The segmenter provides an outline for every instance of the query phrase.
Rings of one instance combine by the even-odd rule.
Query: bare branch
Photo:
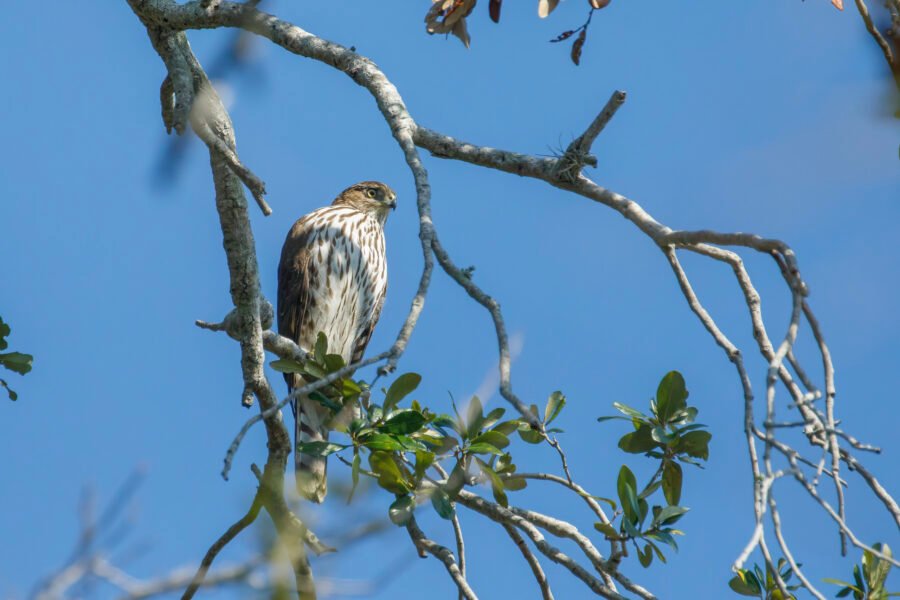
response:
[[[418,525],[415,518],[412,516],[406,527],[411,539],[416,547],[421,552],[427,552],[442,562],[456,585],[461,596],[467,600],[477,600],[477,597],[469,585],[457,564],[452,552],[447,548],[427,538]]]

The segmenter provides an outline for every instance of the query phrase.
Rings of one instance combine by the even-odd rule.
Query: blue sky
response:
[[[139,578],[198,561],[211,541],[243,512],[255,487],[248,466],[265,455],[262,429],[253,430],[237,456],[231,482],[218,476],[226,447],[249,413],[240,407],[239,347],[225,336],[195,329],[194,319],[217,320],[229,310],[228,282],[206,153],[195,139],[188,144],[175,182],[160,183],[159,164],[167,145],[156,100],[164,67],[125,2],[90,3],[12,3],[0,24],[6,85],[0,120],[5,142],[0,150],[0,255],[4,256],[0,315],[13,326],[12,347],[36,355],[34,372],[9,378],[21,400],[0,403],[0,454],[5,457],[0,505],[0,596],[17,598],[66,559],[77,532],[77,499],[87,483],[107,498],[137,465],[146,465],[148,478],[138,497],[133,539],[149,545],[128,567]],[[263,2],[297,25],[368,55],[391,77],[419,123],[475,143],[547,155],[583,130],[615,88],[627,90],[629,99],[594,147],[600,166],[588,172],[600,184],[638,200],[654,217],[676,228],[754,232],[788,241],[796,251],[837,365],[839,415],[846,430],[885,449],[884,456],[866,458],[889,490],[900,490],[893,378],[898,360],[900,261],[894,245],[900,217],[899,121],[889,118],[890,88],[879,53],[854,11],[838,12],[823,0],[707,5],[614,3],[595,17],[579,68],[568,62],[568,47],[545,42],[583,19],[582,3],[569,0],[546,20],[537,20],[533,3],[507,3],[500,26],[490,23],[482,5],[470,19],[471,47],[423,33],[426,3]],[[679,369],[714,436],[707,470],[687,470],[681,552],[646,572],[634,563],[626,572],[663,597],[721,597],[731,564],[752,530],[751,479],[741,432],[741,395],[733,368],[690,312],[661,253],[629,223],[601,206],[537,182],[426,156],[437,230],[459,265],[476,265],[475,280],[502,303],[509,330],[521,346],[512,381],[523,399],[542,404],[551,391],[562,388],[570,401],[560,420],[575,477],[596,495],[613,495],[615,475],[623,461],[642,474],[650,464],[614,448],[622,429],[594,421],[617,401],[644,406],[665,371]],[[229,81],[240,156],[267,184],[273,216],[251,211],[265,294],[274,299],[278,253],[289,224],[359,179],[386,180],[400,195],[400,206],[387,225],[390,283],[385,310],[369,349],[385,349],[403,321],[421,269],[412,180],[370,97],[341,74],[260,42],[252,65]],[[423,374],[419,399],[446,411],[449,393],[464,399],[480,388],[495,366],[496,347],[487,315],[444,275],[438,275],[401,370]],[[313,564],[322,577],[369,580],[402,564],[403,577],[378,588],[375,597],[413,598],[424,589],[449,598],[451,585],[437,561],[418,561],[403,531],[395,531]],[[482,597],[534,597],[536,589],[524,563],[502,531],[464,512],[472,584]],[[850,561],[839,559],[835,529],[805,497],[786,484],[778,489],[794,551],[813,579],[849,576]],[[727,269],[684,256],[695,286],[724,330],[752,356],[753,340],[737,287]],[[852,475],[848,512],[861,539],[900,544],[891,522]],[[770,260],[746,255],[773,335],[787,323],[790,301]],[[562,515],[590,531],[591,517],[576,500],[559,501],[554,489],[534,485],[514,498],[521,505]],[[191,41],[202,63],[210,65],[230,37],[226,32],[192,32]],[[550,564],[547,571],[559,599],[585,596],[581,584]],[[557,468],[550,450],[512,447],[515,454],[540,469]],[[219,558],[225,565],[253,550],[260,536],[249,532]],[[451,544],[447,525],[422,510],[422,526],[433,538]],[[334,493],[318,521],[326,531],[342,516],[343,500]],[[391,499],[375,491],[354,518],[383,513]],[[765,365],[754,356],[749,363],[757,390],[762,390]],[[815,365],[805,328],[798,348]]]

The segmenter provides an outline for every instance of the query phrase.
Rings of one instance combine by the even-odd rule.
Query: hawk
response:
[[[304,351],[311,351],[320,331],[327,335],[328,353],[341,355],[347,365],[361,359],[381,313],[387,285],[387,269],[383,228],[389,212],[396,207],[396,193],[384,183],[368,181],[348,187],[330,205],[311,212],[294,223],[283,245],[278,271],[277,313],[279,334],[294,340]],[[327,408],[304,395],[292,401],[295,424],[295,442],[327,441],[331,414]],[[298,491],[304,498],[321,503],[327,492],[326,458],[297,453],[295,445],[295,473]],[[306,382],[300,374],[285,374],[289,393]]]

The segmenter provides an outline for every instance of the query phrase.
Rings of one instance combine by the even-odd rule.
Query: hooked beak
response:
[[[387,203],[388,207],[392,210],[395,210],[397,205],[396,198],[396,196],[392,196]]]

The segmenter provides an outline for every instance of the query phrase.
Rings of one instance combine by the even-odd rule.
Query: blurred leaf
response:
[[[691,431],[681,437],[674,450],[679,453],[686,453],[690,456],[701,459],[707,460],[709,456],[708,442],[711,440],[712,434],[706,431]]]
[[[315,456],[326,456],[340,451],[350,446],[322,441],[316,441],[312,442],[298,442],[296,445],[296,451],[299,453]]]
[[[637,498],[636,485],[636,480],[634,475],[627,466],[623,465],[620,470],[617,481],[617,492],[625,515],[631,523],[637,523],[639,519],[640,511]]]
[[[665,375],[659,384],[656,397],[657,411],[657,416],[660,422],[664,424],[668,423],[672,415],[686,407],[686,401],[688,394],[683,377],[678,371],[671,371]]]
[[[2,365],[8,369],[20,374],[23,375],[31,371],[32,367],[33,355],[16,352],[9,352],[11,353],[0,354],[0,365]]]
[[[494,498],[498,504],[504,507],[508,507],[508,499],[504,489],[504,485],[502,480],[499,476],[487,463],[476,457],[475,459],[482,471],[489,478]]]
[[[565,396],[559,391],[555,391],[549,396],[544,413],[544,423],[547,424],[551,423],[560,413],[566,403]]]
[[[381,432],[396,434],[409,434],[420,430],[426,422],[426,418],[419,412],[411,409],[406,409],[392,414],[379,429]]]
[[[321,364],[325,364],[325,361],[327,353],[327,337],[324,332],[319,332],[314,346],[314,356],[316,361]]]
[[[762,589],[752,572],[742,569],[728,582],[729,587],[734,591],[740,595],[758,597],[762,594]]]
[[[583,47],[586,40],[587,29],[583,28],[574,42],[571,49],[570,56],[573,63],[577,66],[579,65]]]
[[[497,424],[493,429],[493,431],[496,431],[508,436],[519,428],[520,420],[514,419]]]
[[[414,451],[416,460],[414,469],[415,475],[417,481],[421,480],[427,470],[434,462],[435,458],[435,454],[432,452],[422,450]]]
[[[477,396],[473,396],[468,406],[465,422],[467,430],[467,437],[472,438],[476,436],[480,430],[484,420],[482,403]]]
[[[381,433],[375,433],[364,436],[360,441],[363,445],[372,450],[381,451],[397,451],[402,450],[403,446],[397,439],[390,435]]]
[[[469,446],[467,452],[475,454],[494,454],[499,456],[503,454],[501,450],[491,444],[483,442],[478,443],[474,443]]]
[[[517,476],[513,476],[504,478],[504,486],[506,490],[513,491],[519,491],[527,487],[527,481],[525,478]]]
[[[487,443],[499,449],[502,449],[509,445],[509,440],[507,436],[497,431],[485,431],[485,432],[472,439],[471,442],[473,445],[481,443]]]
[[[651,548],[649,544],[646,544],[643,552],[638,548],[638,558],[640,563],[644,568],[648,568],[652,564],[653,554]]]
[[[399,526],[404,526],[409,522],[413,515],[415,507],[415,502],[413,498],[407,495],[404,495],[393,502],[389,508],[389,517],[392,523]]]
[[[638,495],[638,499],[645,499],[656,491],[662,485],[662,481],[658,480],[649,485],[642,491]]]
[[[613,407],[632,419],[636,419],[640,421],[648,421],[648,417],[642,413],[622,403],[614,402]]]
[[[399,468],[391,455],[385,452],[378,451],[370,452],[369,459],[370,468],[378,475],[378,482],[381,487],[393,493],[400,494],[405,494],[410,491],[409,486]]]
[[[352,485],[348,497],[348,504],[351,502],[354,494],[359,482],[360,465],[361,459],[359,452],[355,452],[352,462],[351,471]]]
[[[283,373],[297,373],[301,374],[305,372],[302,364],[296,361],[289,359],[279,359],[270,363],[270,367],[276,371]]]
[[[669,505],[677,505],[681,497],[683,475],[680,465],[673,461],[667,460],[663,466],[662,482],[663,492],[666,500]]]
[[[617,539],[620,537],[618,532],[609,524],[600,522],[594,522],[594,528],[598,531],[602,533],[608,538],[613,539]]]
[[[505,408],[499,407],[490,411],[485,417],[481,425],[481,429],[488,429],[494,425],[505,413]]]
[[[358,395],[363,391],[358,384],[354,381],[350,379],[341,379],[341,385],[342,387],[341,392],[342,396],[346,397],[350,397]]]
[[[391,408],[396,406],[399,402],[417,388],[421,381],[421,376],[416,373],[405,373],[396,378],[388,390],[383,405],[386,412]]]
[[[335,413],[340,411],[342,408],[342,406],[329,398],[319,391],[317,390],[309,393],[309,398],[328,408],[330,410]]]
[[[457,496],[459,492],[464,486],[466,482],[466,472],[462,462],[457,462],[450,474],[444,487],[445,492],[447,493],[451,500],[454,500]]]
[[[685,507],[675,506],[668,506],[663,508],[654,519],[653,523],[658,527],[662,527],[667,525],[671,525],[678,521],[689,509]]]
[[[499,24],[502,0],[490,0],[489,5],[489,14],[492,21]]]
[[[887,577],[891,568],[891,564],[887,561],[876,556],[868,550],[864,551],[862,560],[864,576],[870,590],[878,590],[883,589]],[[876,550],[889,557],[893,556],[890,548],[887,544],[875,543],[872,547]]]
[[[0,386],[6,389],[8,394],[9,400],[16,401],[18,397],[17,393],[9,387],[6,381],[0,378]]]
[[[324,359],[324,363],[327,373],[334,373],[345,366],[344,358],[339,355],[335,354],[327,354]]]
[[[638,429],[630,433],[626,434],[619,440],[618,447],[628,453],[638,454],[646,452],[658,446],[652,437],[651,428],[645,424],[641,424]]]
[[[446,492],[439,488],[435,488],[432,493],[431,498],[432,505],[439,516],[445,519],[451,519],[454,513],[454,509],[451,502],[450,498]]]

